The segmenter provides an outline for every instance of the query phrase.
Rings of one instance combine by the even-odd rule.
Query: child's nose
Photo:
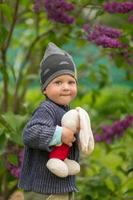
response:
[[[69,84],[65,83],[63,85],[63,89],[66,90],[70,89],[69,88]]]

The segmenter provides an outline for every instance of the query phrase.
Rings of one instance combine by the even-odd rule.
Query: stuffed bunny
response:
[[[61,125],[66,127],[70,129],[75,133],[79,130],[79,134],[78,141],[79,148],[83,153],[87,154],[91,154],[94,149],[94,140],[91,128],[90,119],[86,111],[83,109],[79,107],[75,108],[77,109],[72,109],[63,115],[61,122]],[[70,148],[69,146],[65,144],[61,144],[60,146],[57,146],[50,152],[49,157],[50,158],[47,163],[46,165],[49,170],[54,174],[57,176],[62,177],[66,177],[69,175],[74,175],[80,172],[80,166],[76,161],[68,159]]]

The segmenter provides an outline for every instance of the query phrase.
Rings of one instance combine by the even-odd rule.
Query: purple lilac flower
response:
[[[126,117],[124,118],[126,119],[115,121],[111,126],[107,125],[103,126],[102,129],[102,133],[100,134],[95,134],[95,138],[96,142],[100,142],[105,141],[107,143],[111,143],[114,138],[116,138],[120,137],[124,134],[125,130],[132,126],[133,124],[133,115],[131,115]]]
[[[88,24],[84,24],[83,26],[83,30],[88,33],[90,29],[90,25]]]
[[[35,0],[34,3],[33,8],[36,13],[40,12],[41,8],[42,8],[42,4],[43,4],[42,0]]]
[[[90,41],[94,41],[100,36],[101,36],[100,32],[96,30],[91,30],[93,31],[88,32],[87,39]]]
[[[47,11],[48,16],[50,19],[55,21],[58,22],[66,24],[72,24],[74,22],[74,18],[72,16],[68,15],[68,12],[73,10],[74,9],[74,5],[71,3],[65,2],[65,0],[45,0],[44,2],[46,13]]]
[[[105,11],[109,12],[110,13],[127,13],[131,11],[133,11],[133,2],[129,1],[125,2],[120,2],[122,3],[118,2],[108,2],[104,3],[103,7]]]
[[[18,153],[17,151],[18,159],[18,165],[15,165],[11,163],[8,161],[7,160],[6,166],[8,170],[9,170],[12,175],[13,176],[17,178],[19,178],[20,174],[21,167],[23,159],[24,153],[23,149],[22,151],[21,149]]]
[[[103,141],[102,137],[103,136],[97,133],[95,133],[95,141],[98,142],[102,142]]]
[[[18,158],[20,163],[22,163],[24,156],[24,150],[20,150],[18,153]]]
[[[95,43],[98,45],[100,45],[104,47],[105,48],[120,48],[121,46],[121,44],[119,40],[117,39],[113,39],[105,35],[101,36],[96,39],[95,38]]]
[[[19,178],[20,174],[20,166],[16,166],[10,163],[6,163],[8,164],[6,166],[9,171],[10,171],[11,175],[17,178]]]
[[[128,22],[133,24],[133,15],[132,15],[128,17]]]
[[[111,59],[115,57],[121,57],[121,59],[129,65],[132,66],[133,64],[133,58],[132,54],[133,56],[133,51],[130,47],[129,44],[125,43],[122,43],[121,47],[117,53],[112,51],[110,54]]]
[[[122,32],[118,29],[112,28],[107,26],[99,25],[99,24],[94,26],[93,28],[89,27],[89,25],[85,24],[83,27],[83,28],[87,35],[87,40],[91,41],[97,44],[98,45],[100,45],[104,47],[105,48],[117,48],[121,47],[121,42],[120,44],[119,37],[121,36]]]
[[[113,135],[112,127],[106,125],[106,127],[105,125],[102,129],[103,134],[102,137],[102,141],[106,141],[107,143],[111,143],[111,142]]]
[[[95,27],[95,31],[99,32],[99,34],[103,34],[111,38],[119,38],[121,35],[121,31],[118,29],[106,26],[100,25],[96,25]]]

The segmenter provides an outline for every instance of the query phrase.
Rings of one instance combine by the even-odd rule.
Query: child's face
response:
[[[70,102],[76,97],[77,93],[77,84],[75,79],[70,75],[61,75],[57,77],[50,82],[46,88],[44,92],[45,95],[50,99],[56,103],[60,105],[69,105]]]

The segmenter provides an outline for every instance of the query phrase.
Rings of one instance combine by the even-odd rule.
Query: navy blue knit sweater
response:
[[[68,192],[77,191],[75,184],[75,176],[70,176],[63,178],[58,177],[53,174],[47,169],[46,164],[48,160],[48,154],[51,150],[51,147],[49,147],[49,144],[52,139],[53,135],[55,131],[56,125],[61,125],[61,118],[69,108],[62,106],[60,106],[49,100],[45,100],[47,101],[42,102],[36,110],[33,115],[31,119],[26,126],[24,130],[23,137],[24,144],[25,146],[25,150],[23,164],[21,172],[20,180],[18,186],[26,191],[32,191],[47,194],[55,194]],[[78,146],[75,142],[71,148],[70,156],[69,158],[77,161],[79,156]]]

